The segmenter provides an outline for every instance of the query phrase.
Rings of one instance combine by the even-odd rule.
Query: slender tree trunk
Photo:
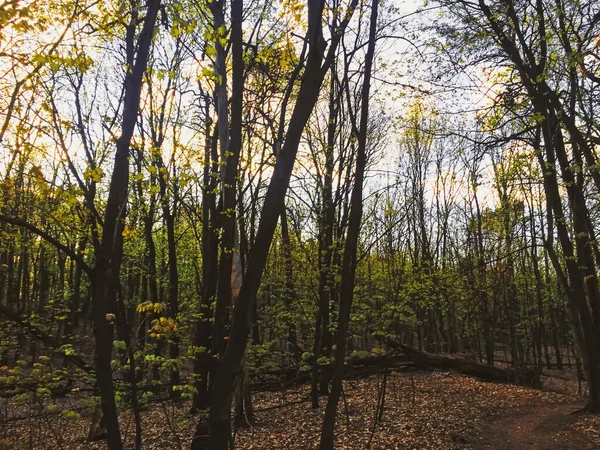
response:
[[[221,208],[220,227],[221,235],[217,292],[212,334],[212,348],[215,355],[221,356],[225,349],[226,330],[232,301],[231,284],[231,276],[233,263],[234,232],[236,220],[236,180],[241,144],[241,103],[242,97],[241,86],[234,87],[232,96],[231,143],[230,142],[230,129],[227,84],[226,49],[218,37],[215,47],[217,53],[215,71],[219,79],[215,91],[215,100],[217,105],[219,146],[221,158]],[[225,1],[217,0],[210,3],[210,8],[213,18],[215,30],[219,33],[225,29]],[[232,29],[232,50],[234,54],[233,69],[234,73],[232,83],[238,83],[237,76],[242,76],[243,66],[243,61],[237,57],[237,50],[241,43],[235,42]],[[239,115],[237,110],[239,105]]]
[[[285,268],[285,287],[284,300],[286,309],[288,314],[287,320],[287,345],[286,351],[294,355],[298,356],[298,348],[296,336],[296,319],[293,313],[294,303],[296,299],[296,294],[293,276],[294,274],[293,270],[292,247],[290,238],[286,212],[284,207],[281,216],[282,244],[282,250]]]
[[[157,164],[158,180],[160,188],[162,210],[167,232],[167,244],[168,266],[169,288],[168,292],[169,300],[169,315],[173,320],[177,321],[179,312],[179,274],[177,260],[177,253],[175,233],[175,217],[177,212],[178,198],[177,186],[173,186],[173,192],[171,196],[167,195],[166,171],[160,154],[156,159]],[[180,384],[180,378],[178,360],[180,354],[179,343],[180,341],[178,333],[174,333],[169,344],[169,355],[170,359],[175,361],[174,366],[170,372],[170,381],[171,387],[170,394],[172,398],[178,397],[180,392],[172,388]],[[169,197],[172,197],[172,210],[169,204]]]
[[[209,405],[209,372],[212,358],[210,354],[210,345],[212,310],[212,303],[216,294],[217,285],[218,255],[218,238],[216,233],[218,222],[215,193],[216,183],[213,176],[217,170],[217,133],[211,135],[210,103],[206,97],[205,113],[206,117],[205,129],[206,133],[202,193],[202,220],[203,224],[202,239],[202,296],[200,304],[200,310],[201,318],[197,320],[194,337],[194,345],[198,348],[194,361],[195,393],[193,397],[193,409],[198,410],[206,409]]]
[[[371,11],[368,48],[365,58],[365,66],[361,98],[360,129],[353,125],[358,141],[354,185],[352,193],[348,229],[343,255],[339,315],[336,340],[336,346],[331,389],[325,412],[320,443],[320,450],[334,450],[334,428],[338,402],[342,392],[342,384],[344,371],[346,343],[353,297],[359,235],[362,217],[363,183],[367,159],[367,141],[371,76],[372,67],[375,51],[378,8],[379,0],[372,0]]]
[[[132,65],[125,75],[125,91],[121,134],[116,142],[116,151],[113,170],[111,178],[100,246],[96,250],[96,264],[94,268],[92,296],[94,331],[96,346],[96,375],[107,432],[107,442],[109,450],[123,450],[113,385],[111,362],[115,320],[118,313],[114,280],[118,279],[119,268],[116,263],[121,261],[121,255],[116,253],[120,247],[118,243],[120,231],[125,218],[129,173],[129,155],[130,143],[137,120],[143,76],[146,69],[156,17],[160,6],[160,0],[148,0],[146,14],[143,27],[137,43],[137,51],[134,50],[134,36],[135,20],[132,16],[132,22],[128,28],[128,62]],[[134,63],[133,58],[134,53],[136,58]]]
[[[319,233],[319,284],[318,319],[319,327],[315,327],[315,341],[313,371],[313,377],[317,377],[319,369],[321,370],[321,377],[319,393],[327,395],[329,385],[331,361],[326,364],[318,364],[320,356],[331,358],[330,303],[335,294],[335,282],[332,271],[333,249],[333,232],[335,216],[333,201],[334,148],[336,139],[336,127],[341,95],[336,95],[336,80],[335,67],[332,67],[329,98],[329,117],[327,129],[327,147],[325,151],[325,168],[323,176],[322,204]],[[318,407],[318,392],[312,392],[312,408]],[[315,390],[317,384],[316,378],[312,383]]]

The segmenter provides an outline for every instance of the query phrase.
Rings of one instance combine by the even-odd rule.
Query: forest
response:
[[[0,449],[8,449],[478,449],[600,449],[600,62],[600,2],[587,0],[0,0]]]

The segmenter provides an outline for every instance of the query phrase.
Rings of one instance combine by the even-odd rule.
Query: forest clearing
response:
[[[596,0],[0,0],[0,449],[214,450],[253,449],[600,449],[600,3]]]

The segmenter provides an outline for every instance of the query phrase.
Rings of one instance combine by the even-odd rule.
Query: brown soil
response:
[[[573,413],[583,406],[579,403],[566,403],[539,407],[535,406],[515,409],[508,409],[502,412],[498,420],[488,424],[482,436],[481,449],[511,450],[528,449],[576,450],[597,449],[598,443],[591,434],[587,433],[582,429],[576,427],[577,422],[583,418]]]

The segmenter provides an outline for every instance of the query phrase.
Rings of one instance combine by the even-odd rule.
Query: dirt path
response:
[[[577,450],[598,449],[597,444],[593,443],[590,437],[577,428],[569,427],[576,419],[577,415],[569,414],[581,408],[581,404],[555,405],[539,406],[517,409],[505,409],[494,422],[489,424],[486,431],[482,437],[481,445],[476,447],[482,449],[515,450],[526,449]]]

